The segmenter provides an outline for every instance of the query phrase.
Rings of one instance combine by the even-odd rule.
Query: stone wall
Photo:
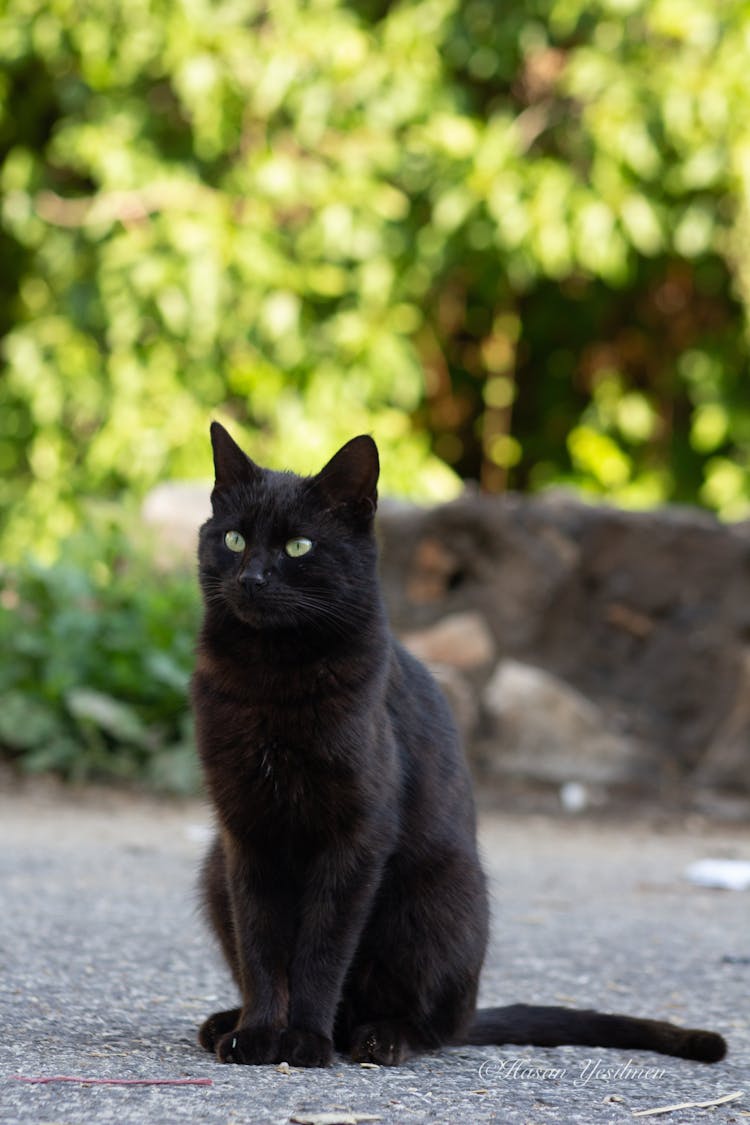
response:
[[[656,795],[709,789],[750,796],[750,524],[721,525],[709,515],[692,509],[665,509],[648,514],[591,507],[562,496],[533,499],[511,495],[501,498],[467,494],[458,501],[427,510],[384,503],[379,524],[383,550],[382,571],[392,622],[408,647],[430,664],[452,701],[479,780],[516,779],[556,786],[573,783],[609,790],[631,789]]]

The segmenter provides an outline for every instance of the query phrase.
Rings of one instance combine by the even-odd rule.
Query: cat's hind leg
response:
[[[200,876],[199,887],[201,895],[204,915],[219,942],[222,952],[235,980],[239,985],[240,973],[237,955],[236,935],[232,923],[232,908],[228,891],[226,859],[220,838],[216,835],[205,857]]]
[[[434,1050],[454,1040],[457,1032],[467,1025],[474,1010],[476,987],[474,974],[458,968],[446,979],[436,979],[434,968],[418,956],[410,958],[402,946],[402,960],[411,962],[401,966],[402,972],[393,974],[393,961],[388,965],[378,958],[370,961],[360,956],[350,977],[345,995],[337,1016],[334,1040],[338,1052],[350,1055],[354,1062],[391,1066],[399,1065],[414,1055]]]
[[[351,1055],[355,1061],[397,1066],[410,1056],[459,1040],[472,1019],[487,933],[487,907],[482,872],[472,850],[445,849],[441,855],[436,847],[427,860],[401,859],[390,866],[349,973],[337,1021],[335,1040],[337,1049]]]
[[[216,836],[204,860],[200,882],[205,914],[219,942],[227,962],[236,980],[239,980],[235,940],[230,924],[231,907],[227,890],[225,858],[220,840]],[[215,1052],[220,1039],[238,1026],[242,1009],[237,1008],[216,1012],[209,1016],[199,1028],[198,1043],[211,1053]]]
[[[408,1024],[395,1020],[382,1019],[358,1025],[353,1030],[349,1044],[349,1051],[353,1061],[389,1066],[399,1065],[419,1049],[418,1038],[415,1029]]]

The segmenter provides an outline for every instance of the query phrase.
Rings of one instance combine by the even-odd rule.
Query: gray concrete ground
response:
[[[200,803],[177,805],[104,791],[78,794],[36,786],[0,795],[0,1123],[207,1123],[211,1125],[276,1125],[322,1113],[341,1123],[357,1113],[396,1125],[474,1123],[624,1122],[639,1110],[688,1101],[701,1101],[742,1090],[744,1097],[711,1110],[681,1110],[655,1120],[740,1122],[750,1118],[750,892],[723,892],[691,887],[681,877],[688,862],[707,855],[750,858],[750,833],[746,828],[712,828],[700,822],[656,828],[640,822],[602,824],[535,817],[484,816],[481,839],[492,885],[494,929],[482,993],[484,1004],[520,999],[586,1005],[663,1017],[722,1030],[730,1042],[730,1057],[714,1067],[651,1055],[583,1049],[453,1048],[394,1069],[363,1068],[341,1060],[326,1072],[221,1066],[195,1044],[195,1029],[206,1013],[234,1002],[233,988],[197,914],[193,884],[210,817]],[[211,1086],[25,1085],[13,1075],[106,1078],[208,1078]]]

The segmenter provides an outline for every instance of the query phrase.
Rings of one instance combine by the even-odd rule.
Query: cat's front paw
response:
[[[280,1030],[273,1028],[260,1026],[255,1028],[237,1028],[220,1037],[216,1045],[216,1055],[220,1062],[250,1065],[261,1065],[275,1063],[279,1058],[279,1048]]]
[[[217,1012],[208,1017],[200,1027],[198,1034],[198,1043],[209,1052],[214,1053],[220,1037],[235,1028],[240,1020],[241,1008],[234,1009]]]
[[[295,1028],[290,1028],[282,1033],[279,1048],[279,1061],[286,1061],[291,1067],[324,1067],[330,1065],[333,1057],[333,1044],[331,1039],[316,1032]]]

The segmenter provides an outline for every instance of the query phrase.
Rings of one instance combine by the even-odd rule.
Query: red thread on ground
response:
[[[60,1082],[70,1082],[89,1085],[146,1086],[209,1086],[213,1084],[210,1078],[158,1079],[114,1079],[92,1078],[76,1076],[62,1076],[36,1077],[12,1075],[10,1079],[31,1084],[44,1084]]]

